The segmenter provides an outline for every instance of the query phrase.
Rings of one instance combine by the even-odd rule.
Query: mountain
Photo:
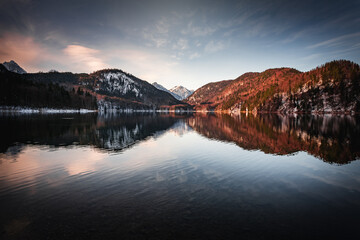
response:
[[[220,103],[218,97],[227,86],[233,82],[232,80],[223,80],[225,81],[215,82],[209,83],[201,87],[195,91],[192,95],[188,97],[185,101],[192,105],[195,105],[195,108],[201,110],[199,109],[204,109],[204,108],[208,110],[212,109]]]
[[[167,92],[171,94],[177,99],[181,101],[181,100],[185,99],[189,96],[194,92],[193,90],[189,90],[186,88],[182,86],[176,86],[172,88],[169,90],[164,87],[156,82],[155,82],[151,84],[157,88],[158,89]]]
[[[146,81],[140,79],[130,74],[118,69],[106,69],[91,73],[93,74],[79,76],[78,84],[92,94],[97,96],[100,102],[100,109],[103,110],[107,109],[118,110],[132,109],[145,110],[156,109],[163,105],[176,105],[182,103],[176,99],[170,94],[163,91],[159,90]]]
[[[19,66],[15,61],[11,60],[10,62],[5,62],[1,65],[5,66],[7,70],[12,72],[20,74],[24,74],[27,73],[24,69]]]
[[[171,93],[171,92],[160,84],[156,83],[158,82],[153,82],[152,85],[158,89],[163,91]]]
[[[42,106],[48,101],[38,102],[40,99],[34,97],[30,105],[24,94],[17,94],[17,91],[24,92],[30,91],[41,92],[40,95],[46,95],[49,88],[64,91],[63,94],[86,96],[90,99],[96,98],[97,102],[97,107],[102,111],[113,110],[117,111],[130,110],[142,110],[159,109],[162,105],[171,106],[183,103],[174,98],[171,94],[159,90],[147,82],[121,70],[115,69],[105,69],[89,74],[80,74],[52,72],[44,73],[20,74],[14,73],[7,71],[4,66],[1,70],[0,82],[3,90],[5,91],[10,88],[13,95],[11,102],[6,97],[2,96],[0,105],[7,106],[27,106],[28,103],[31,107]],[[58,104],[61,106],[63,99],[59,99]],[[67,107],[71,107],[71,102],[68,101]],[[73,106],[77,108],[79,105]]]
[[[210,83],[198,89],[189,97],[185,101],[190,104],[194,105],[195,109],[200,110],[244,111],[247,110],[257,112],[356,112],[360,112],[360,68],[358,64],[344,60],[340,60],[327,63],[313,70],[306,72],[301,72],[295,69],[289,68],[281,68],[269,69],[260,73],[246,73],[233,80]]]
[[[96,98],[88,93],[83,91],[76,91],[73,89],[52,81],[42,82],[35,82],[30,79],[28,74],[20,74],[8,71],[4,65],[0,64],[0,107],[7,107],[11,108],[16,107],[43,108],[72,109],[78,109],[82,108],[87,109],[97,109],[98,107]]]
[[[182,86],[176,86],[172,88],[169,91],[178,96],[179,96],[178,100],[182,100],[187,98],[189,96],[195,91],[191,90],[190,90]]]
[[[206,84],[189,96],[182,102],[174,97],[176,91],[180,99],[191,92],[183,87],[174,87],[171,93],[159,84],[151,84],[119,69],[105,69],[89,74],[76,74],[69,72],[56,72],[24,74],[20,74],[8,71],[6,66],[0,64],[0,106],[18,106],[47,107],[47,104],[59,108],[97,108],[101,111],[113,110],[117,111],[162,109],[163,110],[209,110],[232,112],[246,111],[263,112],[304,113],[341,113],[360,112],[360,68],[358,64],[344,60],[330,62],[307,72],[303,72],[290,68],[273,68],[260,73],[252,72],[246,73],[233,80],[228,80]]]
[[[159,84],[156,82],[155,82],[151,84],[153,85],[153,86],[162,91],[168,92],[169,93],[178,100],[182,100],[180,96],[175,93],[172,92],[164,87],[160,84]]]

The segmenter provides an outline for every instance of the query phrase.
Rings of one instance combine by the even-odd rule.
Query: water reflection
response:
[[[59,115],[18,115],[12,116],[8,115],[0,117],[0,130],[6,137],[1,138],[0,151],[1,153],[15,154],[19,153],[25,144],[45,145],[53,147],[68,146],[77,145],[84,146],[91,145],[101,150],[112,151],[120,151],[131,146],[137,142],[155,134],[159,134],[168,129],[178,121],[181,116],[160,115],[148,114],[126,114],[122,115],[112,114],[107,115],[87,114],[81,114]]]
[[[130,147],[137,143],[146,139],[150,136],[160,135],[170,130],[184,134],[191,128],[207,138],[234,143],[247,150],[259,150],[266,153],[282,155],[291,154],[301,151],[305,151],[329,163],[344,164],[359,158],[360,154],[360,120],[358,116],[305,115],[289,116],[271,114],[254,116],[236,115],[237,116],[209,114],[173,115],[141,114],[121,115],[74,114],[76,115],[36,115],[0,116],[0,130],[5,137],[1,138],[0,152],[9,155],[19,154],[25,145],[44,145],[56,148],[63,146],[92,146],[100,150],[118,152]]]
[[[100,115],[94,114],[76,115],[33,115],[0,117],[2,136],[0,158],[0,239],[238,239],[240,235],[246,239],[322,239],[326,238],[351,239],[357,234],[358,218],[360,211],[360,161],[352,161],[359,157],[358,119],[354,117],[258,115],[254,117],[206,114],[184,115]],[[340,166],[319,161],[319,157],[328,162],[347,163]],[[343,150],[333,152],[339,147]]]
[[[225,115],[198,114],[192,118],[187,119],[187,123],[198,132],[207,137],[225,141],[233,142],[244,149],[251,150],[260,150],[266,153],[283,155],[295,153],[299,151],[305,151],[327,162],[332,163],[345,164],[360,157],[360,120],[358,116],[304,115],[279,115],[271,114],[252,116],[239,115],[235,116]]]

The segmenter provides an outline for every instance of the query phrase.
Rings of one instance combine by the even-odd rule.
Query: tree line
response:
[[[82,91],[80,93],[70,90],[65,89],[65,87],[53,82],[43,83],[45,82],[34,82],[25,78],[24,76],[6,71],[0,71],[0,105],[5,106],[17,106],[37,108],[53,108],[66,109],[64,108],[78,109],[82,108],[89,109],[97,109],[97,102],[95,97],[86,92]]]

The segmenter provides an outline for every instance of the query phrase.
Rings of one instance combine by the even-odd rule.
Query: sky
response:
[[[157,82],[168,88],[181,85],[194,90],[210,82],[233,79],[247,72],[260,72],[269,68],[290,67],[303,71],[308,71],[329,61],[340,59],[345,59],[360,63],[360,0],[337,1],[307,1],[285,1],[281,0],[265,1],[246,0],[226,1],[185,0],[179,1],[162,0],[124,1],[31,0],[0,0],[0,62],[14,60],[28,72],[48,71],[52,70],[90,73],[105,68],[116,68],[132,74],[151,83]]]

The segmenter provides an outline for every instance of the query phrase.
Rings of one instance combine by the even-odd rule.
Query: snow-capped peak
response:
[[[15,61],[11,60],[10,62],[4,62],[3,64],[7,70],[12,72],[20,74],[24,74],[27,73],[24,69],[19,66]]]
[[[175,97],[176,99],[181,100],[185,99],[186,98],[194,92],[193,90],[189,90],[186,88],[182,86],[176,86],[172,88],[169,90],[164,87],[156,82],[152,83],[152,85],[158,89],[169,93]]]
[[[159,84],[156,82],[155,82],[151,84],[153,85],[153,86],[158,89],[162,91],[164,91],[170,94],[175,98],[178,100],[181,100],[181,97],[175,93],[172,92],[167,89],[160,84]]]
[[[172,92],[176,94],[182,98],[179,100],[182,100],[186,98],[191,95],[194,91],[192,90],[190,90],[182,86],[176,86],[169,90]]]

